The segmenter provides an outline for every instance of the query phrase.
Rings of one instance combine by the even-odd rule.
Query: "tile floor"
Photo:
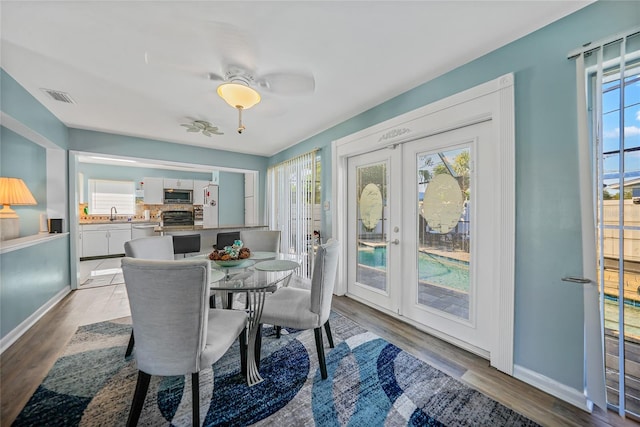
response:
[[[84,288],[105,286],[119,284],[123,284],[124,280],[122,275],[122,271],[120,267],[122,258],[118,257],[119,258],[108,258],[92,260],[80,261],[80,272],[79,287],[80,289]]]

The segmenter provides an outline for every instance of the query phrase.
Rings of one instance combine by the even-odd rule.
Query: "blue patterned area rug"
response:
[[[329,379],[320,380],[313,331],[291,331],[276,340],[271,328],[264,328],[261,374],[265,381],[249,388],[239,372],[239,354],[237,344],[218,362],[200,373],[201,420],[205,426],[406,426],[533,426],[537,424],[410,355],[335,312],[330,318],[336,347],[326,350]],[[104,322],[80,327],[61,356],[15,421],[14,426],[106,426],[125,425],[136,382],[137,371],[134,357],[125,361],[124,355],[131,328],[126,318],[118,321]],[[139,424],[146,426],[191,426],[191,385],[188,377],[153,377]]]

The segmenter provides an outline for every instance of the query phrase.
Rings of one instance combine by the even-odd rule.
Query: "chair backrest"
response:
[[[330,314],[332,297],[336,279],[337,270],[340,248],[339,242],[334,239],[329,239],[328,243],[318,246],[313,268],[311,283],[311,300],[310,305],[311,311],[319,315],[319,326],[323,325],[328,319]]]
[[[244,230],[240,232],[240,240],[242,240],[244,246],[248,248],[252,251],[280,252],[281,231],[277,230]]]
[[[201,242],[201,234],[192,234],[188,235],[173,235],[173,254],[185,254],[189,253],[200,252]]]
[[[135,332],[136,357],[138,369],[148,374],[167,376],[200,372],[200,357],[206,342],[209,307],[209,285],[210,266],[208,260],[185,261],[181,262],[127,258],[122,258],[122,268],[130,306],[133,328]]]
[[[224,249],[225,246],[229,246],[233,245],[234,241],[240,239],[240,232],[236,231],[237,232],[227,232],[217,233],[216,239],[216,249],[221,250],[219,249]]]
[[[145,237],[132,240],[124,243],[125,253],[127,257],[158,260],[175,260],[174,255],[173,240],[172,236],[153,236],[151,237]]]

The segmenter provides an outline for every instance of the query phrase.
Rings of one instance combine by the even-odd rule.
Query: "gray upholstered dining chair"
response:
[[[154,236],[150,237],[144,237],[128,241],[124,243],[125,253],[127,257],[158,260],[174,260],[174,251],[173,236]]]
[[[153,236],[149,237],[144,237],[128,241],[124,243],[125,254],[127,257],[153,260],[175,260],[174,253],[173,236]],[[134,334],[132,330],[127,348],[125,352],[125,357],[129,357],[132,352],[135,342]]]
[[[180,262],[136,259],[127,257],[122,260],[122,268],[131,310],[132,323],[136,333],[136,347],[135,358],[137,363],[138,375],[136,387],[127,423],[128,427],[137,425],[152,375],[164,376],[191,375],[193,425],[198,426],[200,422],[199,411],[199,371],[209,368],[225,354],[239,336],[242,371],[246,369],[245,355],[247,314],[243,311],[216,309],[210,309],[208,305],[210,284],[210,265],[208,260],[191,260]]]
[[[277,230],[242,230],[240,233],[240,239],[243,243],[243,245],[252,251],[275,252],[280,252],[281,231]]]
[[[330,347],[334,347],[329,321],[333,291],[335,284],[340,246],[338,240],[331,239],[325,244],[319,246],[315,257],[310,290],[287,287],[281,287],[270,296],[266,298],[261,318],[262,323],[277,325],[279,327],[289,327],[297,329],[314,329],[316,346],[322,379],[327,379],[327,373],[323,345],[322,326],[325,328]],[[261,340],[258,336],[256,343],[256,357],[259,361]]]

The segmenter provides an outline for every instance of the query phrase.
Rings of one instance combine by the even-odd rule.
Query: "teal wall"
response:
[[[91,179],[134,181],[136,189],[140,189],[140,182],[143,182],[145,177],[156,177],[178,179],[211,180],[213,174],[209,173],[200,173],[194,172],[134,167],[85,163],[80,163],[77,169],[77,173],[83,173],[84,179],[84,200],[88,201],[88,180]]]
[[[0,108],[3,113],[7,114],[62,148],[67,148],[69,135],[68,134],[68,128],[46,109],[43,105],[20,86],[4,69],[0,68],[0,92],[1,104]]]
[[[0,259],[2,264],[0,271],[0,331],[2,338],[63,289],[70,284],[68,257],[70,244],[67,236],[33,246],[3,254]],[[59,264],[66,260],[66,264]]]
[[[271,165],[318,147],[323,149],[323,200],[331,199],[330,153],[332,141],[508,73],[515,73],[516,152],[516,240],[515,363],[580,391],[583,387],[583,299],[581,286],[563,283],[560,278],[569,275],[580,275],[582,271],[577,159],[575,62],[567,60],[567,53],[583,45],[635,27],[640,23],[640,2],[599,1],[542,29],[335,126],[269,159]],[[325,235],[331,235],[331,223],[325,223]]]
[[[15,205],[10,207],[18,213],[20,224],[20,237],[38,234],[39,230],[39,214],[46,214],[47,201],[46,188],[46,149],[28,140],[4,127],[0,127],[0,174],[5,177],[17,177],[22,179],[31,192],[37,202],[36,206],[21,206]]]
[[[52,298],[70,285],[69,239],[67,235],[56,239],[0,255],[0,333],[3,338]],[[0,149],[0,175],[5,176],[11,175],[23,178],[38,201],[38,205],[34,207],[21,207],[16,210],[21,217],[21,235],[37,234],[39,227],[39,213],[46,210],[47,199],[46,150],[40,146],[2,126]],[[0,68],[0,107],[3,113],[10,116],[31,132],[36,132],[64,150],[68,144],[68,132],[65,126],[3,70]],[[60,167],[60,170],[52,171],[54,179],[67,183],[67,167]]]
[[[219,185],[219,225],[240,225],[244,224],[244,174],[234,173],[222,173],[221,171]],[[260,200],[265,200],[262,195]]]
[[[80,163],[76,171],[84,174],[84,200],[88,200],[88,179],[107,179],[135,181],[138,189],[138,183],[146,177],[157,177],[181,179],[211,180],[213,174],[170,170],[107,165],[84,163]],[[219,196],[220,200],[219,211],[219,225],[239,225],[244,223],[244,174],[222,171],[219,174]]]

